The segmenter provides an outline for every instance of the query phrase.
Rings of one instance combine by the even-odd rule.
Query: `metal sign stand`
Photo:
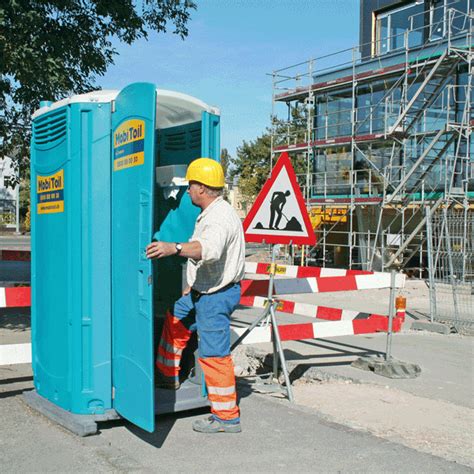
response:
[[[273,294],[274,282],[274,278],[276,271],[276,266],[275,261],[281,245],[271,245],[271,256],[270,276],[267,301],[263,312],[232,345],[231,350],[235,349],[254,328],[260,325],[266,325],[271,324],[272,330],[273,356],[273,372],[266,374],[267,378],[259,377],[265,388],[270,387],[275,388],[274,379],[278,380],[279,372],[279,362],[281,362],[281,367],[283,372],[286,388],[286,393],[290,402],[294,402],[294,398],[291,385],[285,357],[281,342],[276,319],[275,311],[278,304],[278,300],[274,298]],[[281,387],[278,383],[278,389],[272,391],[282,391]]]

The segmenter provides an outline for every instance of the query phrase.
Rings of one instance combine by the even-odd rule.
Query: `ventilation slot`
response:
[[[169,134],[165,135],[165,139],[164,150],[169,151],[181,151],[186,149],[186,134],[184,131],[179,133]]]
[[[201,149],[201,129],[200,127],[196,129],[189,130],[188,135],[189,147],[192,149]]]
[[[35,145],[45,145],[63,138],[66,134],[67,124],[67,114],[65,108],[63,110],[45,115],[45,116],[35,120],[33,129],[34,133],[34,139]]]

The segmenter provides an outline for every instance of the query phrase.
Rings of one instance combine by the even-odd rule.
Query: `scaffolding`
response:
[[[474,13],[456,10],[454,0],[451,8],[446,8],[436,25],[423,23],[424,13],[410,16],[410,25],[402,34],[388,39],[399,46],[394,54],[378,54],[383,50],[382,39],[377,38],[370,43],[371,57],[363,56],[365,44],[273,71],[271,162],[282,152],[306,157],[306,172],[298,176],[317,235],[317,245],[303,250],[305,261],[322,266],[343,266],[373,270],[399,269],[421,278],[427,278],[433,250],[428,241],[428,221],[460,212],[470,216],[474,209],[473,108],[473,35]],[[434,40],[432,33],[435,29],[443,32]],[[463,275],[465,279],[473,279],[472,273]]]

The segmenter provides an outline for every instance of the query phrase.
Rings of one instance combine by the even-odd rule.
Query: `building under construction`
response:
[[[474,12],[473,0],[424,0],[419,1],[361,0],[360,44],[356,47],[278,70],[273,73],[273,122],[272,159],[284,151],[306,157],[307,173],[299,176],[318,239],[317,246],[305,250],[304,258],[317,265],[382,270],[395,268],[431,281],[472,282],[474,278],[473,258],[474,204],[473,111],[472,107],[474,60],[473,42]]]

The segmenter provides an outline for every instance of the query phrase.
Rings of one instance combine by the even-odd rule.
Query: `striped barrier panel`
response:
[[[7,261],[31,261],[31,251],[29,250],[0,250],[0,260]]]
[[[279,325],[278,330],[282,341],[301,340],[325,338],[382,332],[388,331],[388,317],[379,315],[372,315],[364,319],[342,320],[338,321]],[[25,343],[23,344],[16,344],[0,345],[0,366],[18,364],[31,363],[31,343]],[[264,343],[272,341],[272,329],[270,325],[263,327],[255,327],[245,338],[241,343],[245,344]],[[231,324],[231,342],[235,341],[246,331],[245,327],[238,327]],[[393,318],[393,331],[396,332],[400,331],[402,322],[400,318]]]
[[[357,275],[370,275],[378,272],[359,270],[353,270],[329,268],[317,267],[301,266],[279,264],[275,265],[276,275],[282,275],[294,278],[319,277],[337,277]],[[271,263],[249,262],[245,262],[245,272],[251,274],[270,275]]]
[[[388,317],[384,315],[347,310],[316,305],[285,300],[278,300],[276,310],[281,312],[311,317],[330,321],[353,320],[358,320],[367,319],[371,317]],[[240,305],[258,308],[265,308],[268,298],[257,296],[242,296],[240,300]],[[402,322],[405,320],[405,309],[397,308],[396,317],[401,318]]]
[[[14,287],[6,288],[0,287],[0,308],[17,307],[31,307],[31,287]]]
[[[314,277],[300,278],[274,279],[274,295],[289,294],[314,293],[376,289],[390,288],[391,275],[387,273],[376,273],[378,274],[357,275],[353,275],[337,277]],[[268,290],[269,280],[242,280],[241,284],[242,288],[242,295],[247,296],[260,296],[268,294]],[[405,275],[397,273],[395,281],[395,288],[403,288],[405,281]]]
[[[31,363],[31,343],[23,343],[21,344],[10,344],[0,345],[0,366]],[[31,287],[12,287],[10,288],[0,288],[0,308],[19,307],[31,307]]]
[[[281,341],[302,340],[325,338],[382,332],[388,332],[388,316],[373,315],[365,319],[344,320],[338,321],[278,325],[278,330],[280,335]],[[267,343],[272,341],[272,326],[255,327],[243,340],[242,344]],[[238,327],[231,325],[231,343],[235,342],[240,336],[244,334],[247,328]],[[393,332],[398,332],[401,328],[402,322],[400,318],[394,318],[392,328]]]
[[[21,344],[12,344],[0,345],[0,366],[9,365],[23,364],[27,363],[31,363],[32,359],[31,350],[31,343],[23,343]]]

